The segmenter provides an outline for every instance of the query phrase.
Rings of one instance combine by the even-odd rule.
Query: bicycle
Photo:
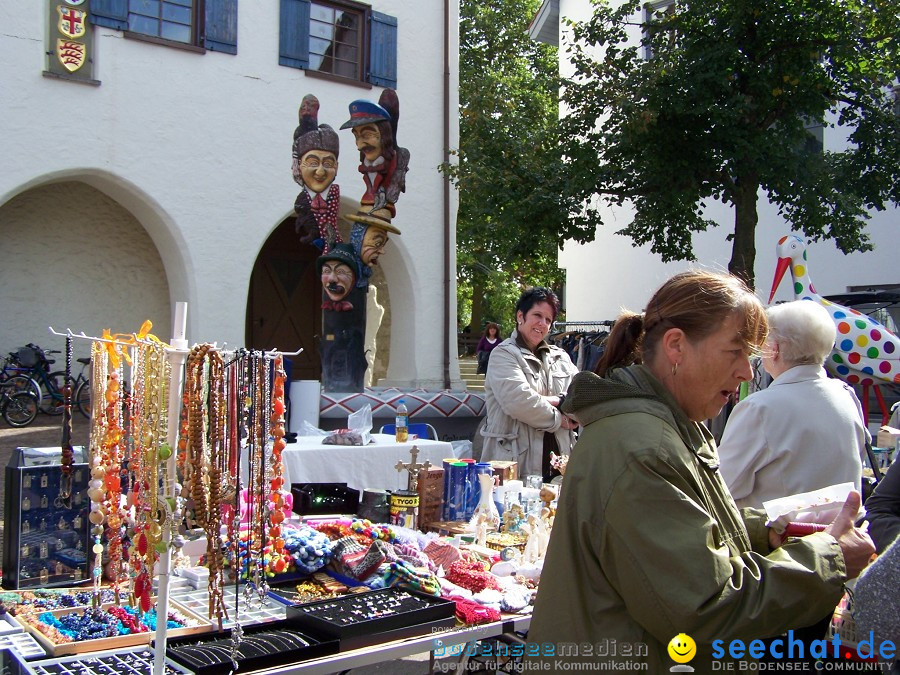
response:
[[[91,359],[87,357],[75,359],[82,364],[82,368],[77,377],[73,378],[72,387],[73,394],[72,401],[72,406],[78,409],[81,414],[86,418],[90,418],[91,412],[91,390],[89,378],[85,376],[85,371],[91,363]]]
[[[66,373],[62,370],[47,372],[49,365],[56,361],[44,357],[42,362],[46,365],[37,373],[42,392],[40,411],[53,415],[61,414],[64,409]],[[88,356],[75,359],[83,365],[77,376],[71,379],[71,390],[72,394],[71,403],[73,409],[77,409],[84,417],[89,418],[91,414],[90,393],[90,380],[84,373],[92,361]],[[34,345],[29,345],[43,354],[61,353],[59,350],[42,350]]]
[[[0,414],[11,427],[24,427],[32,423],[37,416],[38,408],[37,400],[31,393],[15,390],[15,384],[10,382],[0,383]]]
[[[62,414],[64,405],[62,386],[65,380],[65,373],[61,370],[50,372],[49,368],[55,361],[47,357],[48,354],[59,354],[61,350],[44,350],[31,342],[24,347],[20,347],[14,354],[14,359],[21,368],[29,369],[28,375],[38,383],[40,389],[39,410],[45,414],[56,415]]]
[[[20,365],[17,360],[17,352],[10,352],[8,356],[4,358],[3,367],[0,371],[0,385],[10,385],[14,391],[28,393],[38,400],[41,398],[41,390],[39,385],[34,379],[30,377],[31,369]]]

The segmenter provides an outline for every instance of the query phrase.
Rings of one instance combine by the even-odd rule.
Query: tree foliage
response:
[[[575,39],[569,54],[576,72],[564,89],[563,148],[568,161],[564,195],[580,228],[603,225],[597,202],[634,205],[635,219],[621,231],[639,244],[650,243],[663,260],[693,259],[692,234],[716,225],[703,212],[709,200],[719,200],[734,207],[733,249],[729,269],[753,283],[758,194],[763,191],[794,229],[813,239],[832,238],[843,252],[871,249],[865,229],[866,212],[900,202],[900,134],[893,86],[900,71],[900,6],[896,0],[678,0],[668,11],[657,11],[634,0],[623,3],[594,0],[594,17],[573,27]],[[825,125],[825,150],[810,137],[809,125]],[[847,150],[834,149],[838,139],[847,136]]]
[[[557,246],[567,238],[586,240],[587,236],[572,224],[560,200],[562,175],[557,133],[559,80],[557,49],[529,39],[527,28],[541,0],[460,0],[460,147],[454,153],[457,161],[441,167],[459,189],[460,203],[457,224],[458,284],[462,314],[473,305],[474,331],[481,328],[479,307],[483,302],[483,318],[512,324],[512,307],[522,287],[537,284],[558,286],[563,277],[557,267]]]

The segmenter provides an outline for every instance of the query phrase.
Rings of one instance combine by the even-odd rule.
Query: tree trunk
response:
[[[471,320],[470,324],[472,331],[472,335],[480,335],[483,329],[482,325],[484,309],[484,286],[477,281],[473,281],[472,294],[472,301]]]
[[[735,203],[735,220],[732,256],[728,266],[729,272],[744,279],[751,289],[755,288],[755,275],[754,271],[755,257],[755,232],[758,221],[757,203],[758,199],[759,180],[754,174],[743,176],[736,181]]]

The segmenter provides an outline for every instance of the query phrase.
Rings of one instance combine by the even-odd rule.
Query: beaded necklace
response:
[[[120,528],[122,524],[121,510],[121,443],[123,439],[122,414],[121,361],[118,344],[94,342],[92,346],[92,413],[90,443],[91,480],[89,484],[88,495],[91,500],[89,519],[92,525],[91,532],[94,539],[92,551],[95,555],[95,562],[92,571],[95,604],[99,604],[103,547],[102,540],[104,520],[110,529],[107,548],[110,566],[113,571],[113,587],[118,596],[119,570],[122,558]],[[104,337],[108,337],[108,331],[104,331]]]
[[[223,361],[219,352],[210,350],[209,355],[209,507],[207,534],[207,566],[209,570],[208,588],[209,592],[209,617],[217,616],[221,630],[223,618],[228,616],[224,600],[224,559],[220,536],[222,521],[223,482],[228,482],[225,447],[226,411],[224,369]]]
[[[217,617],[220,625],[227,612],[224,601],[223,575],[224,559],[220,539],[222,519],[221,505],[224,491],[222,482],[230,482],[225,450],[226,411],[224,365],[220,354],[210,345],[195,345],[188,358],[185,400],[188,408],[185,478],[193,504],[194,521],[205,531],[207,540],[206,564],[209,570],[209,618]]]
[[[133,487],[136,512],[131,561],[135,574],[134,591],[142,610],[146,612],[152,605],[152,581],[159,554],[165,550],[166,543],[161,538],[166,519],[165,496],[160,500],[160,491],[166,484],[160,470],[171,451],[166,442],[168,423],[166,406],[170,376],[170,368],[161,344],[143,343],[138,349],[134,382],[140,383],[135,389],[132,412],[134,445],[130,463],[134,476]]]
[[[66,341],[65,382],[63,391],[64,397],[62,436],[61,441],[61,470],[59,490],[55,505],[59,508],[71,509],[72,477],[74,458],[74,452],[71,444],[72,426],[71,410],[72,406],[72,370],[73,338],[67,334]]]
[[[205,530],[208,525],[209,506],[208,501],[208,469],[205,457],[204,427],[205,417],[203,413],[205,396],[204,385],[204,362],[211,345],[203,344],[194,346],[188,358],[186,384],[187,389],[188,425],[185,471],[185,484],[189,489],[189,496],[193,503],[193,518],[196,524]]]
[[[291,562],[291,556],[284,552],[285,541],[281,534],[281,524],[287,516],[289,511],[285,504],[282,453],[286,446],[285,435],[285,390],[286,374],[283,367],[283,356],[277,355],[274,361],[275,378],[272,387],[272,396],[271,419],[273,436],[271,472],[269,484],[275,509],[271,512],[271,525],[269,529],[269,540],[270,558],[266,570],[271,573],[283,573]]]

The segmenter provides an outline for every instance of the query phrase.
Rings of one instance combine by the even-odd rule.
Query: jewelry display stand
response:
[[[137,548],[144,560],[140,559],[131,563],[143,565],[142,575],[135,578],[132,592],[141,602],[141,606],[149,605],[151,601],[149,596],[150,582],[149,578],[153,578],[157,588],[156,606],[159,616],[168,615],[170,575],[172,559],[172,545],[180,519],[180,507],[177,506],[184,496],[179,496],[177,473],[177,456],[174,450],[179,442],[179,425],[173,422],[180,419],[183,405],[182,388],[186,363],[190,364],[188,356],[194,357],[194,350],[189,351],[185,335],[187,303],[177,302],[175,309],[175,316],[173,334],[170,344],[166,345],[148,333],[151,327],[150,322],[146,322],[139,333],[121,340],[106,334],[102,339],[83,334],[75,334],[70,331],[64,334],[50,328],[51,333],[66,337],[68,345],[73,338],[88,339],[112,352],[123,348],[132,349],[140,345],[152,347],[164,354],[165,363],[170,373],[159,377],[158,373],[166,373],[165,369],[157,367],[156,374],[150,376],[155,391],[161,391],[164,386],[168,395],[159,397],[169,399],[161,401],[150,399],[150,414],[152,423],[158,425],[160,420],[172,420],[165,429],[165,434],[160,433],[158,439],[164,438],[166,442],[159,445],[159,462],[150,459],[144,469],[149,475],[143,479],[142,485],[155,485],[156,467],[165,466],[165,471],[161,474],[158,494],[156,488],[143,488],[149,490],[150,512],[159,514],[149,526],[149,530],[157,528],[159,558],[154,564],[152,555],[147,555],[148,550],[152,552],[154,546],[146,544],[145,535],[146,529],[137,535]],[[254,358],[266,366],[256,366],[260,385],[265,379],[265,406],[272,402],[275,410],[272,414],[272,422],[271,433],[276,437],[272,454],[275,466],[280,466],[280,450],[283,446],[284,422],[285,405],[283,397],[284,377],[281,361],[283,356],[294,356],[301,352],[285,353],[272,350],[267,352],[253,352]],[[268,422],[270,411],[261,407],[255,413],[257,421],[265,418],[265,424],[259,427],[265,432],[258,432],[255,438],[256,445],[255,452],[262,457],[262,470],[266,468],[266,453],[271,442],[270,429]],[[156,630],[156,643],[162,647],[156,650],[154,661],[153,675],[162,675],[164,671],[167,634],[165,623],[161,621]],[[237,616],[238,599],[235,595],[235,616],[233,638],[230,648],[233,655],[239,656],[242,632]],[[199,365],[202,378],[203,360],[206,354],[215,355],[218,364],[222,365],[221,350],[216,349],[214,345],[200,345]],[[104,491],[102,470],[98,479],[91,482],[95,496],[91,496],[93,490],[87,490],[91,499],[97,501],[101,499]],[[222,593],[220,585],[216,603],[220,628],[223,618],[227,619],[228,610],[221,607]],[[115,389],[108,386],[104,394],[108,411],[111,407],[111,392],[119,389],[117,379]],[[91,549],[98,557],[103,550],[99,535],[95,531],[96,539]],[[218,518],[218,510],[223,504],[230,503],[227,499],[216,500],[214,494],[209,494],[215,503],[208,508],[215,509]],[[150,433],[141,437],[141,443],[152,443],[152,433],[158,426],[149,429]],[[276,363],[275,374],[271,376],[273,384],[268,384],[269,370],[272,360]],[[97,584],[100,577],[100,569],[98,561],[92,570]],[[155,456],[156,451],[155,447],[143,455],[144,461]],[[275,506],[281,508],[281,494],[275,494]],[[249,354],[244,350],[238,350],[239,358]],[[241,459],[236,454],[234,473]],[[261,527],[262,537],[266,536],[266,526]],[[235,498],[234,513],[238,512],[237,500]],[[96,529],[102,524],[102,519],[94,524]],[[213,613],[214,602],[210,602],[210,614]],[[270,495],[266,492],[261,498],[268,499]],[[121,434],[121,426],[113,432]],[[113,373],[109,378],[116,379],[117,375]],[[269,481],[267,476],[263,484],[268,485]],[[97,505],[92,501],[92,512]],[[191,495],[196,502],[198,494]],[[105,357],[104,348],[99,351]],[[212,369],[212,357],[208,365]],[[119,481],[114,481],[117,490]],[[107,489],[110,480],[107,475]],[[273,518],[273,522],[280,523],[280,521]],[[225,524],[225,514],[221,522]],[[208,549],[207,556],[212,555]],[[216,412],[221,409],[215,406]],[[209,587],[212,589],[212,578]],[[268,396],[273,392],[271,400]],[[163,455],[163,449],[168,453]],[[237,453],[241,453],[238,446]],[[263,495],[262,488],[259,495]]]

